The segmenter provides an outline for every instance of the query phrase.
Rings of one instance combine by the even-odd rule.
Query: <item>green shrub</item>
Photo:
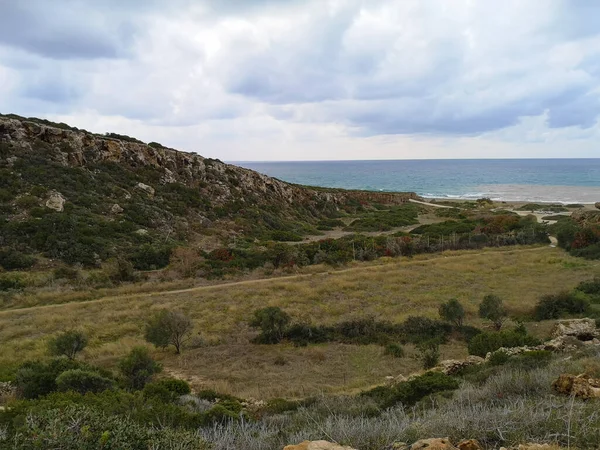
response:
[[[177,354],[181,354],[182,346],[190,339],[193,326],[192,320],[180,312],[163,310],[156,313],[146,324],[144,338],[149,342],[153,344],[157,347],[165,348],[170,345],[174,346]]]
[[[439,345],[439,340],[435,339],[432,339],[427,341],[421,342],[417,345],[417,349],[419,353],[417,358],[420,360],[424,369],[430,369],[434,367],[438,364],[440,358]]]
[[[595,277],[594,279],[586,281],[580,282],[576,288],[577,290],[589,295],[600,295],[600,277]]]
[[[542,350],[536,350],[532,351],[528,351],[511,358],[510,363],[512,366],[527,370],[539,369],[548,365],[552,359],[553,355],[552,351]]]
[[[58,279],[77,280],[80,276],[80,272],[76,269],[68,266],[61,266],[53,270],[53,278]]]
[[[330,341],[334,339],[332,327],[318,326],[302,323],[295,323],[286,329],[285,334],[285,338],[293,342],[295,346],[304,346],[310,343],[322,343]]]
[[[468,343],[469,342],[476,336],[481,333],[482,333],[482,330],[473,326],[465,325],[464,325],[457,329],[457,330],[460,335],[464,341]]]
[[[440,372],[428,372],[409,381],[399,383],[392,386],[381,386],[365,392],[361,395],[374,399],[381,408],[388,408],[398,403],[401,403],[406,406],[411,406],[426,396],[438,392],[453,390],[459,388],[459,381],[453,378]]]
[[[15,377],[15,383],[19,398],[32,399],[39,398],[57,390],[56,379],[64,372],[79,369],[89,371],[91,370],[96,371],[101,375],[106,376],[107,374],[86,364],[77,361],[64,358],[56,358],[47,363],[36,361],[30,361],[21,365],[17,371]]]
[[[439,314],[442,319],[449,322],[455,326],[459,328],[463,325],[463,321],[465,316],[465,311],[463,307],[460,302],[456,299],[452,299],[447,302],[440,305],[439,310]]]
[[[373,316],[354,319],[342,322],[334,326],[335,339],[340,342],[351,344],[358,344],[362,345],[373,344],[386,344],[392,339],[396,339],[400,337],[400,333],[398,327],[386,321],[378,321]]]
[[[539,320],[557,319],[569,314],[582,314],[588,312],[590,308],[590,303],[585,294],[581,292],[577,291],[570,293],[565,291],[558,294],[546,295],[540,298],[534,309],[534,319]]]
[[[129,354],[119,362],[119,369],[125,380],[126,387],[131,390],[141,390],[145,385],[154,375],[162,370],[161,365],[154,361],[145,347],[135,347]]]
[[[31,267],[35,264],[36,260],[34,257],[22,253],[13,249],[4,249],[0,251],[0,267],[6,270],[20,270],[27,269]]]
[[[479,307],[479,316],[492,322],[496,330],[500,330],[507,316],[507,312],[500,297],[492,294],[489,294],[484,297],[482,302]]]
[[[58,391],[64,392],[71,391],[83,394],[89,392],[98,393],[112,388],[114,384],[113,380],[104,377],[96,372],[79,369],[73,369],[62,372],[56,379],[56,386]]]
[[[410,316],[402,323],[400,327],[403,339],[407,342],[414,343],[416,344],[434,339],[444,342],[452,331],[452,327],[447,323],[419,316]]]
[[[191,389],[189,384],[184,380],[173,378],[165,378],[167,379],[162,379],[157,382],[160,385],[164,386],[168,390],[178,395],[186,395],[191,393]]]
[[[50,339],[48,346],[49,353],[53,356],[65,356],[70,359],[74,359],[77,353],[81,352],[87,345],[88,341],[87,336],[82,332],[73,330],[69,330],[58,335]]]
[[[504,330],[506,331],[484,332],[479,334],[472,339],[468,345],[469,354],[485,357],[490,352],[494,352],[503,347],[507,348],[524,346],[539,345],[539,341],[531,336],[510,330]]]
[[[134,268],[138,270],[155,270],[168,266],[172,251],[172,247],[168,246],[160,246],[149,244],[144,244],[137,249],[130,258]]]
[[[488,361],[488,365],[489,364],[492,366],[498,366],[507,363],[510,358],[509,354],[502,350],[497,350],[492,353]]]
[[[278,343],[284,338],[286,329],[291,320],[289,315],[278,307],[267,307],[256,311],[255,310],[253,319],[250,322],[250,326],[261,330],[260,335],[254,340],[258,343],[267,344],[274,344]]]
[[[20,290],[26,287],[23,281],[19,277],[12,275],[8,275],[0,274],[0,291]]]
[[[402,346],[398,344],[392,343],[385,345],[385,347],[384,354],[392,356],[398,358],[402,358],[405,356],[405,352]]]

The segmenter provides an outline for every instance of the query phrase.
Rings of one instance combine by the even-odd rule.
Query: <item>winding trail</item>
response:
[[[376,264],[374,265],[354,267],[345,269],[277,277],[246,280],[216,284],[199,286],[190,288],[167,291],[156,291],[143,293],[116,295],[111,295],[94,299],[52,304],[9,309],[0,311],[0,317],[9,315],[15,313],[25,313],[31,311],[56,309],[64,306],[76,304],[93,304],[105,302],[118,299],[124,301],[139,298],[145,298],[160,295],[160,296],[171,295],[202,291],[226,289],[233,286],[248,286],[272,283],[282,281],[297,280],[314,277],[327,276],[334,274],[370,271],[385,267],[390,264]],[[478,252],[467,252],[456,255],[447,255],[439,254],[435,257],[423,260],[418,260],[402,261],[401,265],[419,265],[437,262],[441,259],[451,259],[468,258],[493,253],[528,252],[538,252],[545,251],[550,248],[546,246],[523,248],[508,247],[507,249]]]

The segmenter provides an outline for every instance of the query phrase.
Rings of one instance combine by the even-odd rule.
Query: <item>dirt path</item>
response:
[[[452,209],[456,207],[451,206],[435,204],[421,201],[416,200],[412,199],[409,199],[410,202],[438,208],[441,208]]]
[[[223,283],[169,291],[161,291],[146,293],[135,294],[115,295],[103,297],[91,300],[86,300],[28,307],[11,309],[0,311],[0,316],[8,315],[12,313],[58,308],[68,305],[83,303],[88,304],[92,304],[105,302],[117,299],[124,301],[139,298],[144,298],[159,295],[163,296],[208,290],[223,289],[234,286],[255,285],[290,280],[298,280],[318,276],[326,276],[332,274],[368,271],[375,270],[385,266],[380,264],[363,267],[355,267],[345,269],[294,275],[279,277],[257,279]],[[457,255],[444,256],[442,255],[425,260],[419,260],[403,261],[404,265],[422,264],[436,262],[442,259],[446,260],[450,258],[452,259],[484,255],[490,252],[483,252],[473,253],[467,252]],[[550,247],[536,247],[523,249],[519,248],[510,247],[505,250],[497,250],[498,253],[540,251],[545,251]]]

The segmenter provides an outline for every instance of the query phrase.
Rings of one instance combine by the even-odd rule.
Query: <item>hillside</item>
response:
[[[315,225],[322,219],[337,217],[340,213],[371,202],[401,204],[409,198],[417,198],[415,194],[358,192],[309,188],[290,184],[249,170],[195,154],[178,151],[153,142],[146,144],[134,138],[110,133],[99,135],[62,124],[11,115],[0,115],[0,245],[11,250],[11,254],[4,257],[6,268],[25,268],[32,263],[31,254],[92,267],[112,257],[131,254],[145,245],[146,252],[135,261],[140,269],[163,267],[168,260],[168,247],[197,244],[209,250],[222,246],[235,236],[248,241],[293,240],[307,233],[318,234]]]

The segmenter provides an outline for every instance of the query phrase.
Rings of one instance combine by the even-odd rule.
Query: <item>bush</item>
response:
[[[53,272],[53,277],[56,279],[60,279],[75,280],[79,278],[80,274],[78,270],[74,268],[67,266],[62,266],[57,268]]]
[[[469,354],[485,357],[490,352],[494,352],[503,347],[507,348],[524,346],[539,345],[539,341],[531,336],[510,330],[504,330],[506,331],[484,332],[474,337],[468,345]]]
[[[191,394],[191,389],[188,383],[183,380],[168,378],[149,383],[144,386],[143,392],[144,398],[157,398],[166,403],[172,402],[183,395]]]
[[[49,353],[54,356],[65,356],[70,359],[74,359],[77,353],[81,352],[87,345],[88,341],[87,336],[79,331],[71,330],[62,333],[55,337],[50,339],[48,346]]]
[[[419,353],[417,358],[421,361],[424,369],[429,369],[434,367],[438,364],[440,356],[439,347],[439,341],[436,339],[431,339],[431,340],[422,342],[417,345],[417,349]]]
[[[540,298],[535,307],[534,312],[534,317],[537,321],[542,320],[557,319],[568,314],[580,314],[588,312],[590,308],[590,303],[585,294],[581,292],[576,291],[571,293],[567,292],[562,292],[558,294],[550,295],[546,295]]]
[[[27,269],[31,267],[35,264],[36,259],[32,256],[26,255],[13,249],[5,249],[0,251],[0,267],[6,270],[18,270]]]
[[[47,363],[43,363],[38,361],[30,361],[23,364],[19,367],[15,376],[15,383],[19,397],[27,399],[35,399],[48,394],[57,390],[56,380],[58,376],[64,372],[72,370],[80,369],[88,371],[97,371],[101,375],[105,375],[99,370],[77,361],[64,358],[56,358]]]
[[[493,366],[498,366],[507,363],[510,358],[509,354],[502,350],[497,350],[492,353],[488,361],[489,364]]]
[[[452,330],[450,324],[420,316],[410,316],[400,325],[403,339],[408,342],[416,344],[434,339],[444,342]]]
[[[278,307],[268,307],[254,311],[254,317],[250,322],[250,326],[261,330],[260,334],[256,339],[256,343],[269,344],[274,344],[278,343],[284,338],[286,328],[291,320],[289,315]]]
[[[460,302],[456,299],[452,299],[447,302],[440,305],[439,310],[439,314],[442,319],[447,321],[459,328],[463,325],[463,321],[465,316],[465,312],[463,307]]]
[[[329,327],[317,326],[301,323],[297,323],[290,326],[285,332],[285,338],[293,342],[295,346],[304,346],[310,343],[321,343],[333,340],[333,329]]]
[[[386,321],[379,321],[372,317],[359,318],[341,322],[334,327],[335,339],[343,343],[364,345],[371,344],[387,344],[391,339],[400,338],[400,331],[398,327]]]
[[[8,275],[4,275],[0,274],[0,291],[20,290],[24,288],[25,284],[21,280],[19,277]]]
[[[159,246],[148,244],[144,244],[137,249],[130,258],[134,268],[138,270],[154,270],[166,267],[169,263],[170,257],[173,249],[169,246]]]
[[[537,369],[547,366],[550,362],[552,360],[553,354],[551,351],[543,350],[536,350],[532,351],[528,351],[511,358],[510,362],[511,366],[526,370],[530,370]]]
[[[119,369],[125,379],[126,386],[131,390],[141,390],[145,385],[154,375],[162,370],[162,367],[151,358],[148,351],[145,347],[135,347],[128,356],[127,356],[119,362]]]
[[[588,281],[584,281],[578,284],[576,288],[577,290],[589,295],[600,295],[600,277],[597,277]]]
[[[438,392],[453,390],[459,388],[459,381],[453,378],[440,372],[428,372],[409,381],[399,383],[392,386],[381,386],[365,392],[361,395],[374,399],[381,408],[388,408],[398,403],[401,403],[406,406],[411,406],[426,396]]]
[[[402,346],[398,344],[393,343],[389,343],[391,344],[386,345],[384,352],[385,355],[389,355],[398,358],[402,358],[405,356],[405,352]]]
[[[489,294],[484,297],[479,309],[479,316],[492,322],[496,330],[500,330],[507,316],[507,312],[503,305],[502,299],[494,294]]]
[[[100,374],[96,372],[79,369],[74,369],[72,370],[68,370],[60,374],[56,379],[56,386],[58,391],[64,392],[71,391],[83,394],[90,392],[97,393],[113,388],[113,380],[104,377]]]
[[[457,330],[460,334],[463,340],[468,343],[469,342],[476,336],[481,333],[482,333],[482,330],[473,326],[463,325]]]
[[[193,326],[192,321],[182,313],[166,310],[162,310],[154,315],[146,324],[145,333],[145,339],[157,347],[165,348],[170,345],[174,346],[177,354],[180,354],[183,344],[190,339]]]

